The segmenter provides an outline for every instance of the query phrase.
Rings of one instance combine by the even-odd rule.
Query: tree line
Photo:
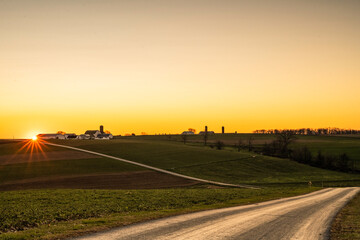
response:
[[[314,128],[316,129],[310,128],[302,128],[298,129],[267,129],[269,130],[263,129],[253,131],[253,133],[258,134],[279,134],[283,132],[291,132],[296,135],[341,135],[356,134],[360,134],[360,130],[351,129],[331,128]]]

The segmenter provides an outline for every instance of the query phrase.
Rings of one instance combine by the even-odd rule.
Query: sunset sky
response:
[[[137,133],[179,133],[190,127],[201,131],[205,125],[218,133],[224,125],[227,132],[250,132],[255,129],[317,127],[360,128],[360,1],[333,0],[323,1],[280,1],[258,0],[253,1],[207,0],[175,1],[171,0],[137,1],[52,0],[36,1],[0,0],[0,138],[28,138],[37,133],[50,133],[58,131],[81,133],[89,129],[97,129],[101,123],[114,134]]]

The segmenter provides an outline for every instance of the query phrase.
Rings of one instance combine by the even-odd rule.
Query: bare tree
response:
[[[251,135],[248,139],[248,150],[251,151],[253,150],[253,138]]]
[[[238,151],[239,153],[240,151],[243,147],[243,142],[240,138],[237,143],[236,142],[235,146]]]
[[[208,145],[207,144],[208,135],[207,132],[205,132],[203,138],[204,136],[204,145]]]
[[[184,144],[186,144],[187,138],[187,134],[182,134],[181,136]]]
[[[282,154],[287,154],[289,151],[288,147],[291,142],[293,142],[294,139],[296,139],[294,132],[290,130],[286,130],[279,132],[277,135],[277,140],[279,144],[280,148],[281,155]]]

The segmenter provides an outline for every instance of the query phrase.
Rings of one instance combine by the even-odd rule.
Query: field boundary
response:
[[[50,143],[48,142],[42,142],[45,144],[53,146],[58,147],[66,148],[78,151],[80,151],[112,159],[139,166],[159,172],[187,179],[204,183],[216,185],[220,186],[231,187],[243,188],[254,189],[260,189],[260,187],[256,186],[237,184],[233,184],[225,183],[214,181],[203,179],[193,177],[169,171],[151,166],[144,164],[128,160],[122,158],[116,157],[109,155],[96,152],[83,149],[64,145]]]

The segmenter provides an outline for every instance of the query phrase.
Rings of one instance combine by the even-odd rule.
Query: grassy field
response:
[[[356,168],[360,170],[360,135],[352,135],[306,136],[298,135],[290,147],[295,148],[306,145],[315,155],[319,150],[325,154],[331,154],[338,155],[345,153],[352,159],[356,160]],[[228,146],[234,146],[240,140],[245,146],[251,136],[254,146],[260,146],[265,143],[269,143],[277,138],[275,135],[251,134],[216,134],[208,136],[208,145],[213,145],[217,141],[223,141]],[[127,138],[157,141],[177,141],[181,143],[182,139],[180,135],[158,135],[156,136],[147,136],[125,137]],[[187,144],[199,145],[203,145],[203,136],[199,135],[187,136]]]
[[[218,181],[233,183],[242,183],[258,185],[293,183],[306,183],[310,181],[319,183],[329,181],[356,180],[360,180],[360,174],[350,174],[316,168],[294,162],[287,159],[283,159],[265,156],[246,151],[246,150],[239,152],[235,151],[217,150],[202,146],[185,145],[179,142],[150,140],[133,138],[126,138],[109,141],[76,141],[57,140],[56,143],[68,145],[120,157],[142,163],[187,175]]]
[[[360,193],[355,198],[351,200],[349,204],[342,209],[335,219],[332,225],[331,234],[331,240],[360,240]]]
[[[244,189],[178,189],[156,190],[38,190],[22,191],[0,192],[0,239],[56,239],[111,227],[124,225],[140,221],[194,211],[252,203],[284,197],[307,193],[316,190],[316,188],[297,188],[278,188],[254,190]]]

